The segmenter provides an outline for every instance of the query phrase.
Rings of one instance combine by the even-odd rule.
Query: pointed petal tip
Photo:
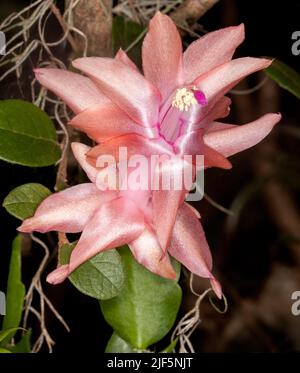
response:
[[[197,219],[201,219],[201,216],[198,210],[191,205],[189,203],[185,202],[185,206],[186,206],[191,209],[191,210],[195,215],[197,218]]]
[[[23,233],[24,226],[24,222],[22,222],[22,224],[15,229],[19,232],[22,232]]]
[[[80,65],[81,62],[83,58],[77,58],[71,62],[72,66],[76,68],[79,64]]]
[[[42,68],[34,68],[33,71],[35,74],[35,75],[43,73],[42,72]]]
[[[34,69],[35,75],[40,84],[53,93],[65,102],[75,114],[76,114],[100,102],[105,102],[106,99],[93,82],[80,74],[59,68],[40,68]]]
[[[275,113],[268,113],[262,116],[262,118],[266,118],[269,122],[272,127],[273,127],[280,122],[282,118],[282,114],[279,112]]]
[[[243,76],[245,77],[255,72],[265,69],[271,65],[273,61],[272,59],[264,57],[254,57],[246,56],[248,57],[244,57],[233,59],[231,62],[235,64],[239,64],[239,62],[243,62],[244,67],[245,66],[249,66],[249,72]]]
[[[88,60],[86,59],[94,58],[92,57],[79,57],[81,58],[77,58],[71,62],[72,66],[77,69],[80,70],[80,67],[84,65],[84,63]]]
[[[43,79],[44,77],[44,70],[46,69],[42,68],[36,68],[34,69],[33,70],[34,74],[37,81],[42,85],[44,85]]]
[[[126,52],[120,47],[115,55],[115,57],[113,58],[121,60],[121,62],[124,55],[128,56],[127,55]]]
[[[72,66],[80,70],[81,70],[81,67],[85,66],[87,62],[91,62],[91,64],[93,60],[97,59],[97,57],[81,57],[77,58],[71,62]],[[83,69],[82,71],[84,72]]]
[[[242,23],[240,24],[236,26],[235,26],[238,33],[239,33],[241,42],[243,42],[245,39],[245,25],[246,24]]]
[[[176,280],[177,276],[177,275],[169,259],[169,257],[167,254],[167,252],[163,253],[161,258],[160,260],[161,264],[160,268],[156,269],[156,271],[152,271],[160,276],[170,280]]]
[[[223,169],[228,170],[232,168],[232,165],[230,161],[220,153],[216,151],[212,148],[208,146],[205,145],[204,148],[205,149],[204,154],[204,164],[205,168],[210,167],[215,167]]]
[[[282,114],[279,112],[275,113],[269,113],[264,115],[264,117],[269,118],[271,127],[271,131],[272,129],[272,128],[280,122],[282,118]]]
[[[167,278],[171,280],[176,280],[177,276],[173,268],[168,272],[168,273],[166,277]]]
[[[161,270],[159,274],[161,276],[171,280],[175,280],[177,277],[177,275],[171,263],[168,254],[167,256],[167,252],[164,252],[161,257],[160,262],[163,262],[161,268]]]
[[[115,59],[120,61],[122,62],[129,67],[130,67],[136,70],[137,71],[139,70],[135,63],[132,61],[125,51],[121,48],[119,48],[119,49],[115,56]]]
[[[170,280],[175,280],[177,277],[177,275],[173,267],[170,263],[165,263],[160,271],[157,271],[157,274],[160,275],[160,276]]]
[[[79,145],[82,145],[78,142],[72,142],[71,144],[71,148],[74,153],[74,150],[78,149]]]
[[[261,63],[263,67],[261,68],[264,69],[268,67],[273,63],[274,59],[264,58],[259,59],[261,60]]]
[[[228,164],[224,165],[221,167],[219,168],[226,170],[231,170],[233,166],[232,165],[228,160]]]
[[[233,167],[231,162],[227,159],[226,160],[220,168],[227,170],[233,169],[231,168]]]
[[[71,145],[72,151],[75,158],[87,175],[89,179],[93,182],[95,182],[97,177],[97,171],[93,164],[90,163],[87,157],[88,152],[91,150],[91,147],[82,143],[74,142]]]
[[[279,112],[275,113],[274,112],[274,116],[277,116],[278,123],[282,118],[282,114]]]
[[[182,57],[182,43],[180,35],[174,21],[168,16],[159,12],[157,12],[154,17],[150,20],[148,30],[143,42],[142,49],[142,64],[145,77],[160,91],[164,102],[180,84],[181,77]]]
[[[223,295],[222,288],[220,284],[217,279],[213,276],[210,279],[210,281],[212,288],[216,295],[219,299],[222,299]]]
[[[78,142],[72,142],[71,144],[71,148],[74,155],[75,155],[82,152],[88,153],[91,149],[89,146]]]
[[[72,142],[71,144],[71,148],[74,156],[76,159],[85,170],[86,163],[85,160],[87,154],[91,149],[92,148],[82,143],[76,142]],[[87,170],[86,172],[88,172]]]
[[[243,22],[239,24],[240,25],[235,26],[237,30],[238,28],[240,30],[240,32],[245,33],[245,25]]]
[[[56,285],[62,283],[68,276],[70,271],[69,270],[69,265],[62,265],[48,275],[46,279],[47,282],[53,285]]]
[[[34,229],[33,230],[33,225],[31,221],[31,218],[24,220],[21,225],[17,228],[17,231],[23,233],[31,233]]]
[[[171,18],[169,17],[161,12],[162,11],[157,10],[155,14],[152,19],[153,20],[159,17],[166,17]]]
[[[38,75],[42,75],[43,74],[49,70],[61,70],[61,69],[53,67],[35,67],[37,68],[33,68],[33,72],[37,75],[38,73]]]
[[[227,27],[228,30],[234,31],[234,32],[238,37],[240,41],[241,44],[245,38],[245,25],[244,23],[240,23],[240,24],[232,26]],[[226,30],[226,28],[223,29]]]
[[[171,17],[166,14],[165,14],[158,10],[152,18],[149,23],[149,29],[156,26],[157,25],[161,22],[167,21],[171,21],[172,24],[177,28],[176,24],[175,23]]]

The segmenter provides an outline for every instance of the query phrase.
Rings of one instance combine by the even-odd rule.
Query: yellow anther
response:
[[[197,104],[197,100],[195,99],[193,91],[189,89],[185,88],[181,88],[176,90],[176,93],[172,101],[172,107],[176,107],[177,108],[181,111],[188,111],[191,106]]]

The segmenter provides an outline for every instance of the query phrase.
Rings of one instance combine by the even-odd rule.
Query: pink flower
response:
[[[243,25],[223,29],[210,33],[191,44],[183,54],[180,36],[170,17],[157,13],[150,23],[149,30],[145,38],[142,51],[144,76],[121,49],[114,59],[93,57],[81,58],[74,61],[73,65],[89,77],[57,69],[36,69],[36,76],[40,83],[61,97],[76,114],[69,124],[82,131],[100,144],[88,152],[89,168],[93,166],[98,156],[102,154],[112,154],[116,156],[120,145],[127,146],[130,152],[149,156],[153,154],[189,155],[204,154],[206,167],[216,166],[229,169],[232,164],[225,158],[259,143],[280,119],[280,114],[267,114],[252,123],[238,126],[215,121],[228,115],[231,101],[225,94],[246,76],[271,65],[271,60],[246,57],[232,60],[235,50],[244,38],[244,29]],[[156,190],[151,192],[151,227],[157,244],[164,254],[167,250],[193,272],[201,276],[211,278],[211,258],[202,228],[191,209],[182,203],[187,190],[175,191]],[[146,255],[147,243],[142,234],[138,237],[140,257]],[[33,219],[43,216],[42,210],[37,212]],[[87,224],[82,236],[89,225],[88,220],[83,219]],[[88,168],[86,160],[81,160]],[[127,194],[126,198],[135,200]],[[79,212],[83,213],[79,203]]]

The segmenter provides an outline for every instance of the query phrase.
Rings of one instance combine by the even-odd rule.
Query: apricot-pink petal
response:
[[[152,195],[153,209],[153,223],[155,230],[157,234],[158,240],[163,251],[166,252],[168,246],[170,241],[173,229],[176,219],[179,206],[183,203],[187,191],[183,190],[154,190]]]
[[[124,63],[132,68],[138,70],[138,68],[134,62],[130,59],[124,50],[120,48],[115,56],[115,59],[120,60]]]
[[[47,281],[53,284],[61,282],[80,265],[102,251],[118,247],[131,242],[137,238],[143,232],[145,227],[142,213],[131,200],[123,198],[118,198],[102,205],[93,215],[86,225],[78,242],[71,255],[69,265],[60,267],[48,276]]]
[[[57,231],[69,233],[74,233],[81,232],[96,210],[99,206],[115,197],[115,192],[110,191],[106,193],[99,191],[93,183],[86,183],[84,184],[80,184],[49,196],[39,205],[33,217],[26,219],[18,229],[21,232],[27,232],[37,231],[43,233],[51,231]]]
[[[237,125],[232,124],[228,124],[221,122],[214,121],[210,123],[205,130],[205,133],[211,133],[217,131],[228,129],[231,129],[237,127]]]
[[[96,57],[87,57],[78,59],[73,62],[74,67],[78,68],[86,74],[96,83],[100,90],[125,112],[129,117],[139,124],[146,127],[154,127],[157,123],[158,115],[158,111],[161,99],[160,92],[135,69],[116,59]]]
[[[123,197],[130,200],[134,201],[135,205],[142,211],[144,215],[144,219],[147,224],[151,225],[152,221],[152,215],[151,194],[151,190],[135,190],[128,188],[129,189],[121,190],[119,192],[119,197]]]
[[[178,137],[174,143],[174,148],[176,152],[176,154],[185,155],[202,155],[203,153],[204,144],[203,137],[204,130],[202,129],[198,129],[200,130],[190,131]]]
[[[155,171],[156,172],[155,177],[158,175],[160,183],[158,189],[152,191],[153,217],[153,224],[158,237],[159,242],[163,251],[165,252],[169,243],[176,218],[179,206],[183,203],[185,196],[192,185],[184,185],[184,177],[185,173],[190,174],[193,170],[193,166],[187,162],[178,157],[174,162],[174,158],[170,158],[158,164]],[[170,180],[170,187],[166,188],[163,186],[162,182],[165,176]],[[175,186],[175,178],[181,179],[177,177],[181,173],[182,181],[178,189]],[[191,178],[190,183],[194,182]]]
[[[260,70],[267,68],[272,62],[271,60],[259,58],[244,57],[242,58],[238,58],[219,66],[196,79],[193,83],[198,89],[205,93],[208,104],[201,107],[201,116],[204,117],[204,114],[207,114],[220,98],[236,85],[244,78],[249,75]]]
[[[178,153],[183,155],[186,154],[194,156],[193,157],[192,161],[195,165],[196,160],[195,155],[204,155],[204,163],[203,165],[205,168],[210,167],[217,167],[225,169],[230,169],[232,166],[230,162],[221,154],[216,151],[205,144],[203,140],[203,129],[199,129],[201,130],[191,131],[181,136],[175,141],[174,146]]]
[[[94,182],[96,181],[97,175],[98,170],[90,164],[87,160],[87,154],[91,149],[92,148],[82,143],[72,142],[71,146],[74,156],[91,181]]]
[[[275,124],[279,122],[281,118],[281,114],[267,114],[250,123],[238,126],[234,126],[230,125],[230,128],[226,128],[207,132],[204,136],[204,142],[209,146],[226,157],[228,157],[251,147],[255,145],[265,138],[271,131],[275,125]],[[222,125],[220,122],[220,129]]]
[[[72,253],[69,264],[72,271],[82,263],[89,259],[101,251],[121,246],[132,241],[140,235],[144,229],[144,218],[142,213],[137,207],[134,202],[126,198],[120,197],[102,205],[85,227],[78,243]]]
[[[146,136],[150,138],[154,137],[158,137],[158,132],[156,127],[152,127],[146,128],[141,126],[136,123],[124,112],[115,104],[111,103],[104,105],[100,104],[92,107],[76,115],[69,123],[72,126],[77,129],[86,133],[87,135],[98,143],[106,140],[110,138],[126,134],[134,133]]]
[[[80,75],[66,70],[51,68],[38,68],[34,70],[36,78],[40,83],[40,84],[54,93],[64,101],[71,109],[74,113],[78,113],[87,108],[100,103],[109,103],[109,100],[103,95],[92,81],[86,77]]]
[[[136,260],[150,271],[165,278],[174,279],[176,278],[176,274],[170,262],[168,254],[164,255],[164,254],[160,246],[155,233],[147,226],[140,236],[131,242],[129,246]]]
[[[46,279],[47,282],[53,285],[59,284],[61,283],[68,277],[69,273],[69,265],[61,265],[49,274],[48,275]]]
[[[140,135],[132,134],[125,135],[116,137],[109,139],[94,147],[87,153],[87,158],[91,165],[97,166],[97,159],[108,154],[113,156],[117,163],[119,160],[120,148],[126,148],[126,155],[129,160],[130,157],[142,155],[142,156],[149,157],[152,155],[168,154],[171,155],[173,154],[173,150],[171,146],[160,138],[156,139],[150,139]]]
[[[221,288],[211,272],[212,268],[212,259],[211,255],[204,231],[200,222],[193,211],[185,203],[179,208],[170,244],[168,248],[169,253],[177,260],[180,262],[193,273],[201,277],[209,278],[216,293],[219,298],[222,296]]]
[[[211,125],[212,122],[218,119],[222,119],[228,116],[230,112],[231,99],[226,96],[222,96],[216,103],[206,115],[206,116],[201,118],[200,122],[194,121],[188,122],[184,132],[186,132],[202,128],[205,128]]]
[[[171,18],[159,12],[157,12],[150,22],[148,31],[143,42],[142,51],[143,70],[145,77],[157,87],[160,91],[164,101],[179,84],[182,65],[182,47],[181,38],[175,24],[171,19]]]
[[[243,42],[245,34],[243,23],[242,25],[224,28],[207,34],[192,43],[183,54],[183,79],[185,84],[188,84],[192,82],[201,75],[213,69],[218,66],[231,60],[236,48]]]
[[[205,168],[216,167],[224,169],[228,169],[227,170],[232,168],[232,164],[227,160],[225,156],[205,144],[204,145],[203,151],[204,159],[204,166]]]

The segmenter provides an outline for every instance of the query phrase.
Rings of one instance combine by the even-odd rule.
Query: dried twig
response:
[[[113,9],[113,14],[119,15],[132,20],[141,24],[147,25],[148,21],[152,18],[157,11],[160,11],[166,14],[170,13],[180,5],[184,0],[119,0]]]
[[[206,296],[213,289],[209,288],[210,289],[205,290],[202,294],[198,295],[198,298],[193,309],[186,313],[181,319],[178,323],[173,332],[171,340],[173,341],[177,338],[179,338],[179,352],[182,353],[186,352],[190,352],[194,353],[195,352],[191,342],[190,343],[190,338],[192,334],[201,321],[200,316],[200,305],[203,300]],[[195,295],[194,291],[193,292]]]
[[[109,56],[113,53],[111,49],[112,45],[111,34],[112,36],[112,0],[80,0],[73,8],[72,24],[83,33],[88,41],[87,54],[94,56]],[[75,36],[75,40],[79,50],[83,51],[85,48],[85,42],[81,37]],[[67,0],[67,4],[73,1]]]
[[[64,31],[64,33],[70,44],[73,50],[73,51],[77,52],[78,48],[76,42],[73,37],[71,33],[69,32],[70,28],[70,27],[64,18],[61,14],[59,10],[56,6],[55,3],[51,3],[50,5],[50,9],[51,9],[53,13],[56,17],[61,26]]]
[[[200,313],[200,306],[205,297],[208,295],[211,304],[216,311],[220,313],[224,313],[227,312],[227,300],[223,294],[224,310],[219,310],[210,297],[210,293],[214,291],[210,287],[201,294],[197,293],[193,285],[194,276],[191,272],[190,277],[189,285],[191,293],[197,297],[194,307],[183,316],[178,323],[174,330],[172,334],[171,341],[174,341],[177,337],[179,340],[179,353],[189,353],[187,352],[195,353],[194,349],[190,339],[192,335],[201,322]]]
[[[52,349],[55,343],[51,337],[47,329],[45,321],[45,305],[47,305],[54,315],[61,323],[65,327],[67,331],[71,331],[63,318],[56,309],[51,302],[44,293],[42,286],[41,280],[41,276],[44,271],[49,258],[49,250],[46,244],[31,233],[31,239],[44,249],[44,256],[32,280],[26,295],[25,299],[23,325],[24,330],[28,328],[28,318],[30,313],[32,313],[39,319],[41,331],[40,335],[34,343],[32,351],[37,352],[41,349],[44,342],[45,341],[50,353]],[[39,296],[40,303],[40,310],[39,311],[32,305],[34,297],[35,292],[37,292]]]
[[[186,0],[173,12],[172,12],[171,16],[175,22],[179,25],[192,24],[202,17],[205,13],[215,5],[220,0]]]

